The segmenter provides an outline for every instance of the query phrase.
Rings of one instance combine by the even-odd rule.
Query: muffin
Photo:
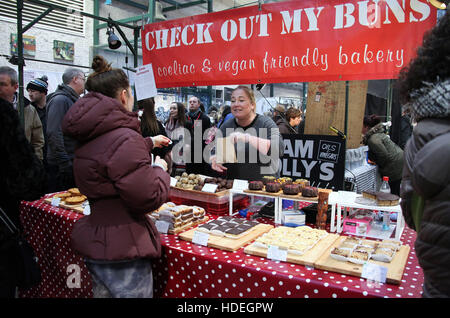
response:
[[[275,182],[270,182],[266,184],[265,188],[266,192],[275,193],[279,192],[281,188],[281,185],[279,183]]]
[[[250,181],[248,185],[249,190],[257,190],[255,191],[262,190],[264,186],[264,185],[262,181]]]

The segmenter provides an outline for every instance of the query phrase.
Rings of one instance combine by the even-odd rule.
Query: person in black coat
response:
[[[187,119],[189,120],[192,125],[193,129],[191,132],[190,155],[191,162],[186,164],[186,172],[190,173],[208,175],[212,174],[211,173],[210,165],[204,160],[203,155],[203,151],[206,145],[205,141],[203,138],[207,129],[211,128],[211,123],[210,119],[207,115],[202,112],[200,99],[194,96],[189,99],[189,111],[187,115]],[[195,134],[196,131],[201,133],[201,137],[199,133]]]
[[[404,161],[400,195],[401,199],[401,207],[406,224],[417,232],[417,237],[414,245],[416,254],[424,275],[423,291],[422,296],[426,298],[450,298],[450,169],[449,165],[450,151],[450,70],[449,62],[450,50],[450,1],[446,0],[447,6],[446,13],[430,31],[424,37],[422,46],[417,49],[418,55],[400,73],[398,85],[400,89],[401,102],[410,113],[412,121],[416,123],[411,137],[406,144],[404,154]]]
[[[27,200],[29,201],[38,199],[44,194],[44,190],[46,186],[46,174],[43,165],[34,152],[33,148],[27,140],[23,131],[17,111],[15,111],[12,104],[0,98],[0,148],[2,152],[0,159],[0,205],[7,215],[10,220],[20,229],[22,228],[20,221],[19,210],[20,200]],[[11,235],[4,223],[0,221],[0,298],[13,298],[15,294],[16,283],[17,279],[15,270],[17,266],[15,263],[14,252],[10,244]]]

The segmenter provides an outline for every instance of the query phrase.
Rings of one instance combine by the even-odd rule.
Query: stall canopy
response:
[[[347,0],[305,0],[272,3],[205,14],[145,25],[141,34],[144,65],[152,62],[157,88],[189,86],[224,85],[230,84],[326,81],[380,79],[390,79],[398,77],[399,72],[414,56],[417,47],[421,45],[423,34],[436,24],[436,14],[426,0],[369,0],[363,1]]]

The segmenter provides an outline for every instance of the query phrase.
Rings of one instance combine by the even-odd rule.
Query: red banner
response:
[[[424,0],[368,0],[364,1],[322,0],[297,0],[240,8],[145,25],[142,31],[143,64],[152,63],[158,88],[169,87],[293,82],[382,79],[396,78],[400,70],[414,57],[417,47],[421,45],[424,32],[436,25],[436,10]]]

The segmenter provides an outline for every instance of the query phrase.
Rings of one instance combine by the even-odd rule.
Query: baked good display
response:
[[[245,220],[247,219],[228,217],[220,217],[215,220],[213,220],[199,226],[196,230],[211,234],[212,235],[234,239],[237,239],[247,234],[257,226],[260,222]]]
[[[218,186],[215,192],[219,192],[224,191],[233,187],[233,180],[229,180],[225,179],[219,177],[219,178],[204,177],[198,174],[188,174],[185,172],[180,176],[176,176],[177,182],[175,186],[177,188],[190,190],[201,191],[206,183],[213,184],[217,184]]]
[[[376,200],[377,191],[376,193],[376,191],[368,190],[364,190],[366,191],[362,191],[362,194],[364,198],[373,199],[371,200]]]
[[[276,178],[273,176],[263,176],[262,181],[264,185],[265,185],[270,182],[275,182]]]
[[[318,196],[318,192],[317,188],[309,186],[305,186],[302,190],[302,192],[301,192],[303,197],[316,197]]]
[[[256,190],[254,191],[262,190],[264,186],[264,185],[262,181],[250,181],[248,185],[248,189],[251,190]]]
[[[54,195],[53,194],[52,198],[59,198],[61,199],[60,203],[65,204],[71,206],[80,205],[84,203],[87,199],[86,195],[81,194],[78,188],[72,188],[68,190]]]
[[[394,194],[388,193],[378,192],[376,196],[376,199],[377,205],[382,206],[394,206],[399,204],[399,201],[400,197]]]
[[[283,193],[289,195],[296,195],[300,193],[300,186],[301,185],[292,183],[293,184],[285,184],[283,187]]]
[[[172,202],[168,202],[163,204],[160,208],[148,214],[154,222],[158,220],[163,221],[169,223],[169,233],[174,233],[189,227],[192,226],[197,225],[205,221],[205,211],[203,208],[196,206],[176,205]]]
[[[340,261],[347,261],[358,264],[362,264],[368,260],[372,260],[390,263],[395,256],[396,252],[400,249],[402,245],[400,241],[388,239],[381,241],[377,241],[365,239],[360,239],[352,237],[347,237],[339,246],[331,250],[330,255],[331,257]]]
[[[256,239],[254,244],[260,247],[267,248],[270,246],[278,246],[279,248],[288,250],[288,253],[302,255],[312,248],[322,239],[328,235],[327,231],[315,229],[308,226],[300,226],[295,228],[283,226],[280,226],[273,229]]]
[[[86,196],[82,195],[76,195],[78,196],[74,196],[66,197],[65,199],[65,203],[69,205],[77,205],[83,203],[87,198]]]
[[[367,190],[362,192],[363,199],[364,198],[365,198],[376,201],[376,204],[380,206],[394,206],[399,204],[399,200],[400,198],[399,196],[394,194],[377,191],[376,191]]]
[[[275,182],[270,182],[266,184],[265,189],[266,192],[275,193],[279,192],[281,189],[281,185],[279,183]]]
[[[68,192],[61,192],[63,193],[58,193],[53,196],[55,198],[61,198],[61,201],[63,201],[67,198],[72,196],[72,194]]]
[[[66,191],[73,195],[79,195],[81,194],[79,189],[77,188],[72,188]]]

